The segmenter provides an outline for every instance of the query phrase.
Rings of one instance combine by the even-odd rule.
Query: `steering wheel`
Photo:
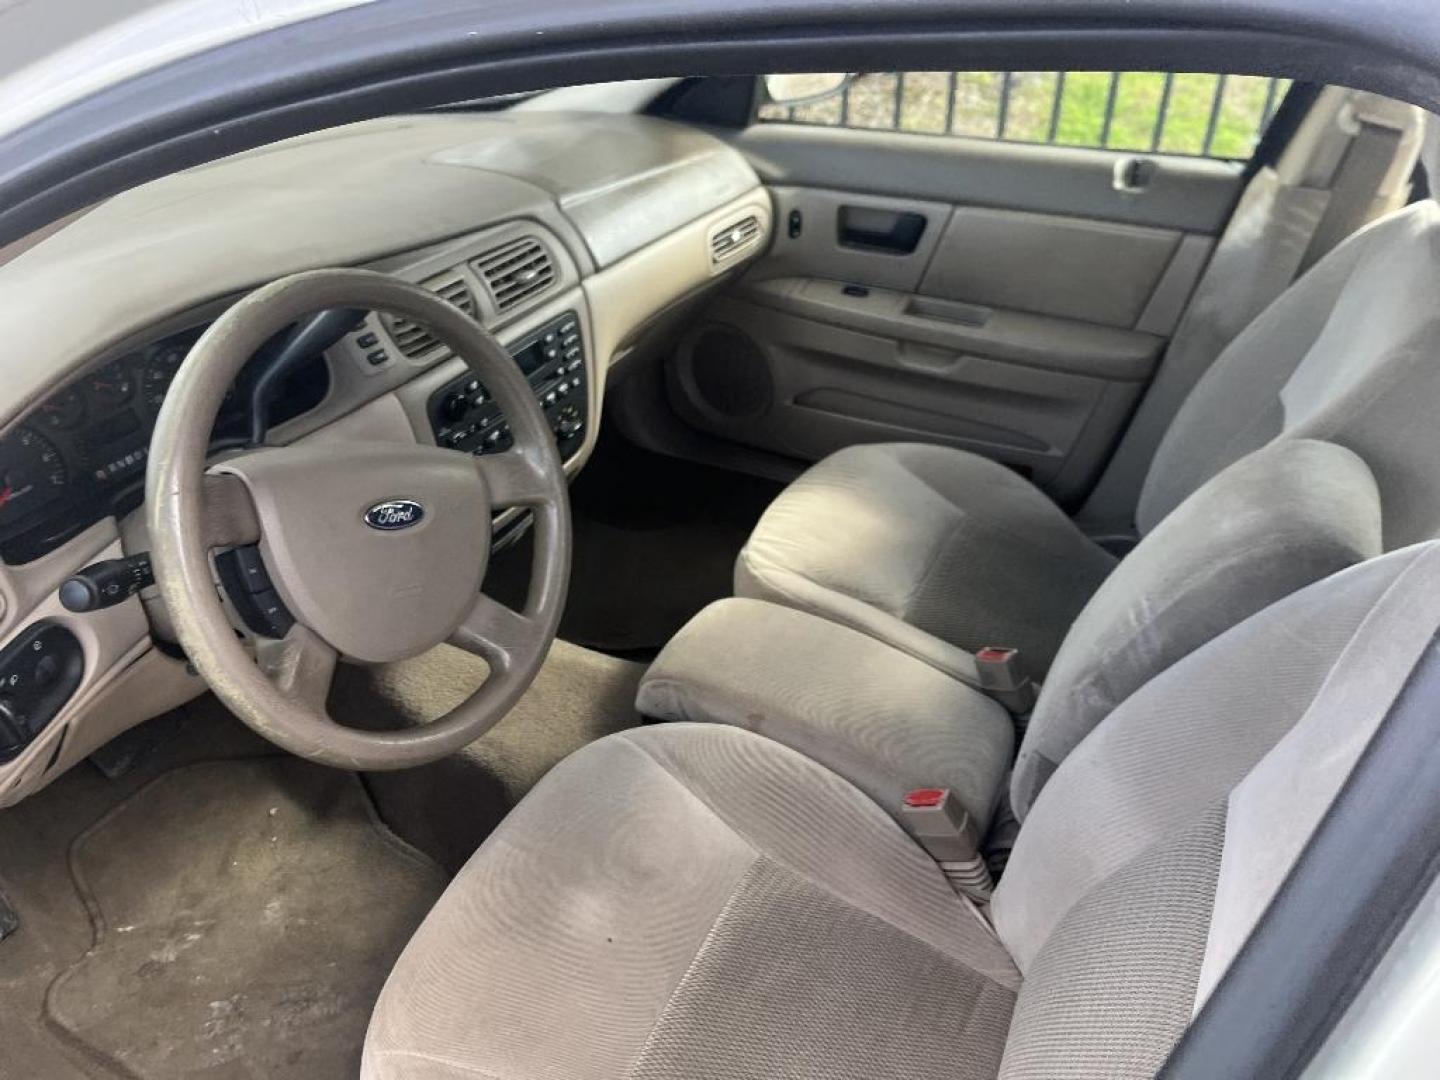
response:
[[[476,739],[505,715],[533,681],[554,639],[568,586],[571,538],[567,487],[554,439],[529,385],[512,358],[478,323],[429,291],[387,275],[359,270],[319,270],[292,275],[256,290],[221,315],[192,348],[164,400],[151,442],[145,485],[154,574],[182,648],[216,695],[257,733],[301,757],[352,770],[398,769],[437,760]],[[514,448],[481,457],[431,446],[375,443],[316,443],[254,450],[207,468],[208,439],[225,395],[245,362],[278,331],[306,316],[333,307],[386,311],[420,323],[465,361],[493,394],[511,427]],[[414,656],[446,640],[485,659],[491,674],[472,696],[434,723],[397,731],[362,731],[339,725],[326,714],[325,701],[337,659],[373,664]],[[277,592],[297,621],[282,639],[259,638],[252,659],[221,603],[211,566],[210,549],[257,544]],[[535,547],[527,602],[519,613],[482,593],[494,507],[526,507],[534,514]]]

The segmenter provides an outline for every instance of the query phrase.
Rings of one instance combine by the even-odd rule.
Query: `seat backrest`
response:
[[[1198,649],[1130,697],[1062,763],[1025,822],[991,907],[995,929],[1024,975],[1001,1077],[1153,1076],[1241,947],[1440,626],[1440,544],[1428,542],[1371,560],[1293,594]]]
[[[1440,206],[1428,198],[1380,220],[1349,238],[1296,282],[1229,345],[1187,398],[1158,448],[1141,491],[1136,521],[1142,534],[1149,532],[1203,483],[1231,463],[1280,436],[1309,437],[1335,442],[1360,454],[1375,473],[1385,512],[1385,545],[1388,550],[1440,534],[1440,494],[1433,480],[1433,463],[1440,452],[1440,425],[1434,424],[1434,404],[1440,398]]]
[[[1145,683],[1205,643],[1281,598],[1382,551],[1380,497],[1371,471],[1358,455],[1333,443],[1285,438],[1250,454],[1205,483],[1124,558],[1089,601],[1068,632],[1050,668],[1021,745],[1010,786],[1012,808],[1021,821],[1055,768],[1107,715]]]

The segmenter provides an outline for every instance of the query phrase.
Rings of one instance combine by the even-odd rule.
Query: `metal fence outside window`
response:
[[[895,72],[863,74],[833,98],[798,106],[761,105],[757,118],[764,121],[986,138],[1013,142],[1247,160],[1290,86],[1290,79],[1193,73],[1119,72]]]

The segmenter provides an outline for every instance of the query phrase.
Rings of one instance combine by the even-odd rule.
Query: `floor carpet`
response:
[[[523,795],[555,764],[586,743],[640,722],[634,708],[636,688],[646,666],[556,640],[534,683],[510,713],[488,733],[458,753],[430,765],[398,772],[368,774],[365,779],[388,826],[454,873]],[[342,667],[328,703],[332,717],[354,726],[391,729],[435,720],[474,691],[489,673],[481,659],[450,646],[441,646],[412,659],[368,668]]]
[[[373,1003],[401,948],[442,891],[446,878],[436,865],[381,827],[356,776],[279,757],[193,765],[167,773],[131,797],[77,839],[70,852],[70,868],[94,929],[94,946],[50,985],[46,1016],[81,1052],[128,1075],[145,1078],[212,1076],[287,1079],[358,1076],[359,1052]]]
[[[80,834],[158,777],[174,769],[204,760],[242,760],[276,755],[275,748],[249,731],[208,695],[142,726],[116,742],[142,748],[125,774],[109,780],[87,762],[74,767],[40,793],[0,812],[0,891],[19,916],[19,929],[0,943],[0,1077],[4,1080],[73,1080],[85,1077],[113,1078],[124,1074],[103,1066],[60,1037],[46,1017],[45,998],[52,982],[94,946],[94,925],[70,870],[69,851]]]
[[[602,433],[595,454],[571,486],[574,545],[571,585],[559,634],[568,641],[617,655],[648,659],[703,606],[733,593],[733,562],[761,514],[783,487],[775,482],[664,456],[639,449],[618,436]],[[515,606],[522,604],[529,571],[529,537],[494,557],[485,590]]]

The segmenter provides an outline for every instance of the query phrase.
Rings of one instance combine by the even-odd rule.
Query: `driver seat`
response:
[[[614,734],[575,753],[539,783],[464,867],[401,955],[375,1008],[361,1072],[369,1080],[802,1077],[889,1080],[938,1073],[957,1078],[1151,1077],[1161,1066],[1255,925],[1440,624],[1440,542],[1403,549],[1348,569],[1270,606],[1173,665],[1114,709],[1062,763],[1028,815],[992,903],[982,910],[953,892],[935,864],[882,809],[842,778],[791,749],[738,727],[677,723]]]

